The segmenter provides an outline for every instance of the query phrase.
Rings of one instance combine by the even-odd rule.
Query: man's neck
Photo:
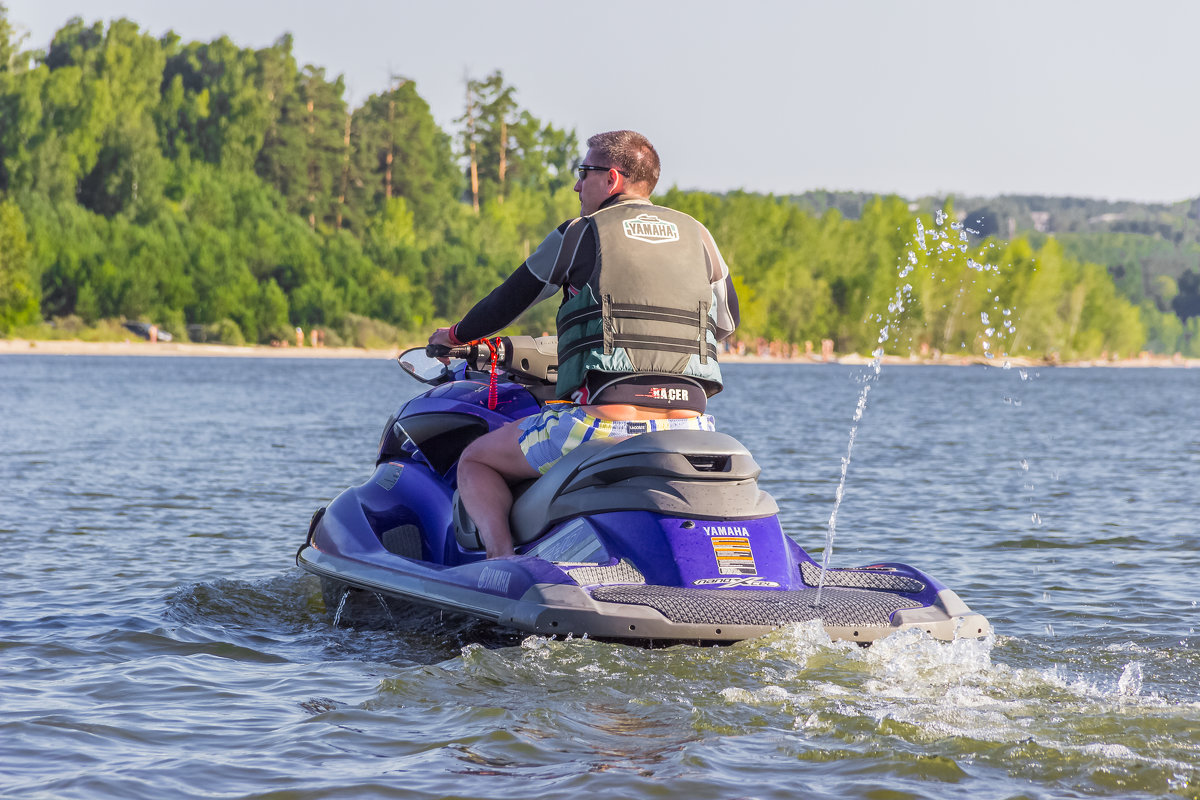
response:
[[[602,209],[620,202],[648,202],[650,198],[630,193],[623,193],[612,195],[607,198],[600,204],[599,208]]]

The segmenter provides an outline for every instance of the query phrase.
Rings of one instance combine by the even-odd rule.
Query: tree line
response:
[[[1163,353],[1188,348],[1196,333],[1192,319],[1200,315],[1200,198],[1171,204],[1140,203],[1080,198],[1008,195],[988,198],[956,197],[951,200],[966,212],[960,215],[974,237],[1027,238],[1037,250],[1052,236],[1061,244],[1065,255],[1072,260],[1104,265],[1121,295],[1145,311],[1148,348]],[[834,208],[856,220],[874,196],[861,192],[813,192],[791,196],[791,200],[816,215]],[[909,205],[930,214],[950,202],[947,197],[925,197]],[[1167,314],[1165,318],[1155,315],[1155,311]]]
[[[394,75],[387,88],[351,108],[342,79],[296,61],[289,35],[262,49],[243,48],[224,37],[207,43],[147,35],[131,20],[89,24],[72,18],[44,51],[25,51],[0,4],[0,336],[40,330],[43,325],[101,325],[113,319],[150,319],[177,336],[196,335],[233,343],[287,339],[295,326],[324,328],[329,342],[380,345],[421,337],[439,322],[452,321],[522,261],[549,230],[578,211],[573,172],[581,146],[574,132],[546,123],[518,103],[516,90],[498,72],[466,83],[462,115],[451,132],[438,126],[412,80]],[[712,229],[737,278],[743,316],[740,338],[797,344],[831,338],[840,352],[920,348],[983,355],[992,352],[1071,358],[1200,347],[1200,315],[1184,322],[1145,297],[1130,301],[1103,268],[1069,255],[1058,241],[967,237],[951,208],[912,211],[900,198],[870,198],[855,219],[834,209],[816,211],[788,198],[740,193],[719,195],[670,189],[659,199],[698,218]],[[547,306],[521,323],[528,333],[552,329],[554,309]],[[879,342],[882,323],[893,333]]]

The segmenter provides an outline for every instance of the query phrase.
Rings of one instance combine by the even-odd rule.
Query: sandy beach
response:
[[[144,340],[129,340],[118,342],[88,342],[77,340],[40,340],[0,339],[0,355],[125,356],[161,357],[165,356],[212,357],[326,358],[394,359],[403,348],[399,347],[375,350],[351,347],[304,347],[238,346],[215,344],[163,342],[152,343]]]
[[[237,346],[213,344],[163,342],[153,343],[143,340],[129,340],[117,342],[89,342],[78,340],[46,340],[0,339],[0,355],[197,357],[359,359],[393,359],[407,347],[398,346],[386,349],[370,349],[351,347],[305,347]],[[1000,367],[1006,360],[1012,367],[1098,367],[1147,368],[1151,367],[1200,368],[1200,359],[1144,354],[1136,358],[1116,360],[1097,360],[1055,363],[1041,359],[1015,357],[990,359],[972,356],[964,357],[944,354],[937,358],[888,356],[883,359],[885,365],[933,365],[960,366],[978,364]],[[721,360],[730,363],[821,365],[825,363],[864,365],[871,363],[871,357],[855,354],[838,355],[828,362],[816,357],[785,358],[774,356],[737,355],[730,353],[721,355]]]

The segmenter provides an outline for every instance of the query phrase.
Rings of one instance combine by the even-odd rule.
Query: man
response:
[[[712,418],[704,414],[707,398],[722,388],[715,343],[729,336],[738,322],[737,303],[729,272],[709,232],[690,216],[649,203],[660,174],[659,156],[645,136],[626,129],[592,136],[574,188],[580,198],[580,217],[560,225],[516,271],[453,326],[435,331],[429,343],[453,346],[490,335],[512,323],[527,308],[563,289],[563,300],[558,313],[558,396],[574,404],[549,404],[542,412],[488,433],[465,448],[457,472],[461,500],[477,526],[489,559],[514,555],[509,519],[513,497],[508,483],[536,477],[577,445],[591,438],[628,435],[671,428],[714,429]]]

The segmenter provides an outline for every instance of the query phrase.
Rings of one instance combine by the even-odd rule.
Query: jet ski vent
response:
[[[579,567],[567,570],[567,574],[581,586],[591,586],[605,584],[644,585],[646,581],[644,576],[631,561],[623,559],[616,564],[609,566],[595,566]]]
[[[690,465],[698,472],[725,472],[729,470],[730,455],[686,455],[685,457]]]
[[[924,583],[915,579],[887,572],[856,569],[833,569],[826,572],[824,586],[830,586],[916,593],[923,591],[925,587]],[[821,568],[809,562],[802,562],[800,565],[804,582],[812,586],[819,586],[821,574]]]
[[[920,603],[895,594],[854,589],[825,588],[819,608],[814,605],[817,594],[815,589],[787,591],[755,590],[710,590],[660,586],[613,586],[594,589],[590,594],[597,601],[652,607],[674,623],[717,625],[749,625],[776,626],[819,619],[827,626],[887,626],[893,613],[901,609],[920,607]]]

